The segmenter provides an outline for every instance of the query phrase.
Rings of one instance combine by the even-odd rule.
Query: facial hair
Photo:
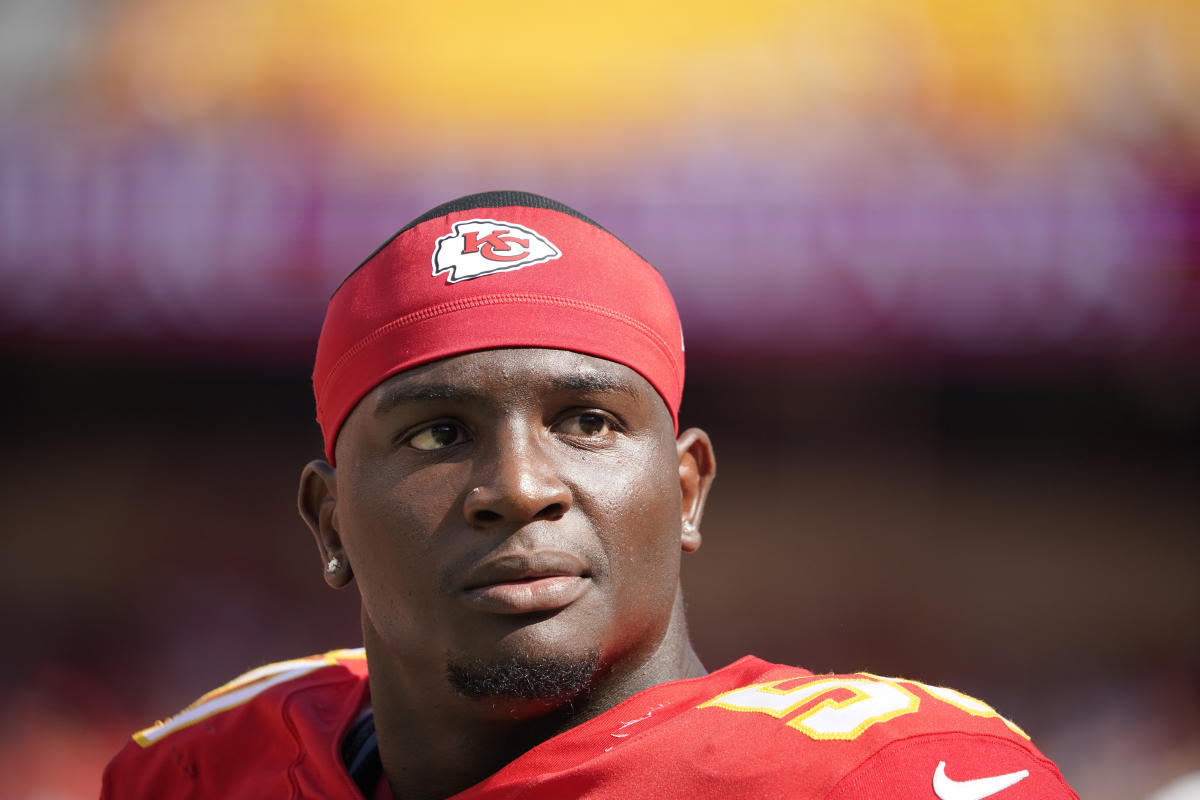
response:
[[[572,656],[516,657],[495,661],[473,659],[449,658],[447,665],[447,678],[452,687],[461,694],[472,699],[502,699],[547,700],[574,698],[587,693],[599,668],[599,652],[592,650]]]

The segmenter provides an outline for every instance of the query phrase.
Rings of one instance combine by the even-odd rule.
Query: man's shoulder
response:
[[[742,754],[767,766],[773,759],[796,765],[795,773],[829,799],[862,797],[866,786],[887,787],[895,796],[953,798],[968,796],[964,782],[982,792],[984,784],[969,784],[973,780],[990,780],[996,787],[1008,780],[1011,788],[1005,798],[1075,797],[1052,762],[1041,754],[1024,731],[985,702],[956,690],[910,679],[887,677],[870,673],[822,674],[753,659],[742,659],[735,686],[719,686],[687,715],[689,727],[703,727],[716,741],[740,743]]]
[[[260,794],[266,782],[297,781],[293,766],[309,752],[324,756],[333,746],[361,703],[367,671],[362,649],[336,651],[269,664],[251,670],[205,694],[177,714],[135,733],[106,769],[102,791],[105,798],[152,796],[227,797]]]
[[[562,738],[534,751],[535,758],[498,775],[515,783],[534,781],[541,793],[528,793],[529,798],[569,796],[598,775],[623,791],[638,786],[647,795],[740,798],[784,797],[854,800],[884,796],[953,800],[988,797],[1005,784],[1004,800],[1071,800],[1075,797],[1052,762],[1043,756],[1020,728],[985,703],[953,689],[868,673],[822,674],[747,657],[706,676],[664,684],[639,694]]]

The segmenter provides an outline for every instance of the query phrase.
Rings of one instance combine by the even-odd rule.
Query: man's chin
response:
[[[451,655],[447,661],[447,680],[457,693],[469,699],[483,701],[498,709],[503,708],[522,716],[535,715],[560,707],[588,694],[599,669],[599,653],[593,650],[570,655],[536,656],[520,655],[493,659],[469,658]]]

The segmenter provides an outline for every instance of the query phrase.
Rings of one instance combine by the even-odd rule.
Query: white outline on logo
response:
[[[450,233],[437,239],[431,259],[433,277],[448,272],[447,283],[451,284],[501,272],[517,270],[535,264],[559,258],[563,255],[550,241],[540,234],[524,226],[497,220],[477,218],[455,223]],[[463,254],[448,256],[449,264],[439,266],[439,259],[444,243],[466,236],[462,228],[472,224],[488,224],[506,228],[518,232],[529,235],[549,248],[549,254],[517,262],[490,262],[496,265],[487,270],[459,277],[456,271],[459,265],[454,261]]]

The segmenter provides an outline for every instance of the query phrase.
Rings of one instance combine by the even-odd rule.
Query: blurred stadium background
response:
[[[700,552],[685,566],[692,630],[710,668],[748,652],[814,669],[909,675],[981,696],[1022,724],[1088,800],[1141,798],[1200,764],[1200,5],[1185,0],[820,0],[607,4],[249,0],[6,0],[0,4],[0,351],[7,430],[3,468],[5,657],[0,672],[0,796],[44,800],[95,797],[102,767],[129,734],[251,665],[358,643],[355,596],[324,589],[318,557],[292,507],[299,467],[320,452],[307,377],[325,299],[344,275],[389,234],[435,203],[476,190],[516,187],[552,195],[607,225],[661,269],[680,302],[691,363],[682,420],[713,432],[722,465]]]

